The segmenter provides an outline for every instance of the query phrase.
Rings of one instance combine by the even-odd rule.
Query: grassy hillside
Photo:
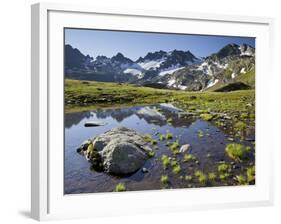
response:
[[[108,83],[72,80],[65,80],[65,112],[82,111],[88,111],[94,109],[108,107],[123,107],[135,105],[155,104],[157,103],[170,102],[188,112],[198,113],[201,114],[215,112],[225,113],[234,118],[239,119],[251,118],[252,122],[254,122],[255,112],[255,90],[248,90],[228,92],[189,92],[174,90],[153,89],[153,88],[137,86],[128,84]]]
[[[235,81],[240,82],[242,82],[252,87],[253,89],[255,86],[255,70],[252,70],[244,74],[242,74],[240,75],[235,78]]]
[[[232,82],[228,83],[219,82],[213,86],[207,89],[206,91],[219,91],[219,89],[227,89],[227,86],[232,83],[243,83],[249,86],[253,89],[255,88],[255,71],[254,69],[246,73],[238,75]],[[236,86],[239,87],[239,85]],[[241,89],[243,89],[242,87]]]

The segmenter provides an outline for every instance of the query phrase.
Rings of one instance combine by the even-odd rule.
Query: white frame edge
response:
[[[106,14],[125,15],[130,15],[144,17],[161,17],[177,19],[190,19],[212,21],[223,21],[239,23],[248,23],[265,24],[269,26],[270,32],[270,41],[271,43],[270,54],[273,58],[273,53],[274,39],[273,35],[274,31],[274,19],[267,17],[260,17],[229,15],[222,15],[216,14],[175,11],[143,10],[98,8],[93,6],[86,6],[66,4],[48,3],[36,3],[31,6],[31,97],[31,163],[31,217],[37,220],[47,220],[51,218],[49,213],[48,202],[48,147],[48,57],[48,11],[69,11],[73,12]],[[270,195],[268,201],[250,202],[247,204],[233,204],[229,203],[222,205],[216,205],[216,208],[228,208],[271,205],[274,203],[273,172],[271,172],[270,181]],[[199,209],[210,209],[215,206],[210,205],[204,205]],[[273,159],[273,149],[270,149],[271,156]],[[271,170],[273,171],[273,164],[271,164]],[[193,208],[196,210],[200,208]],[[190,210],[192,208],[186,208]],[[273,71],[272,67],[271,72]]]

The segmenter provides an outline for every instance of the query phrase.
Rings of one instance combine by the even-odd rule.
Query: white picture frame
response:
[[[269,134],[266,130],[270,130],[270,108],[267,104],[267,94],[271,80],[262,75],[266,73],[268,77],[272,71],[273,27],[274,21],[270,18],[243,16],[206,14],[202,13],[136,10],[116,9],[103,9],[92,6],[87,6],[41,3],[32,5],[32,139],[31,194],[31,214],[34,219],[42,220],[120,215],[161,212],[176,212],[194,209],[201,209],[271,205],[273,201],[273,149]],[[170,190],[73,195],[63,195],[63,178],[61,179],[63,172],[63,150],[61,141],[63,126],[63,90],[62,39],[63,27],[100,28],[120,30],[160,31],[165,32],[171,31],[180,33],[184,26],[184,31],[198,34],[229,35],[253,36],[257,38],[256,75],[256,146],[257,154],[256,163],[257,181],[255,186],[239,187],[230,187]]]

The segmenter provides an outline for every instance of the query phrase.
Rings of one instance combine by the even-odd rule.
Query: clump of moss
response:
[[[235,178],[238,182],[240,185],[244,185],[248,184],[247,179],[244,175],[237,175]]]
[[[225,150],[229,158],[230,158],[237,162],[241,162],[244,158],[246,155],[247,151],[245,147],[245,146],[242,145],[237,143],[232,143],[227,145]]]
[[[168,132],[167,132],[166,136],[166,140],[169,140],[173,138],[173,137],[172,133]]]
[[[126,191],[126,188],[124,183],[118,183],[115,187],[115,191],[118,192]]]
[[[202,186],[206,185],[207,181],[207,176],[201,171],[196,171],[194,175],[196,176],[198,181],[201,186]]]
[[[162,141],[166,140],[165,139],[165,135],[161,134],[159,136],[159,140]]]
[[[170,164],[170,158],[166,155],[162,155],[161,159],[163,167],[165,168],[163,169],[167,169]]]
[[[179,154],[179,149],[180,145],[178,140],[177,140],[171,144],[170,147],[170,148],[173,153],[173,154],[177,155],[175,154]]]
[[[169,183],[169,179],[167,175],[161,175],[161,176],[160,180],[162,184],[168,184]]]
[[[155,156],[155,152],[154,151],[150,151],[146,154],[151,158]]]
[[[144,141],[149,142],[151,142],[152,138],[151,135],[147,134],[146,133],[143,137]]]
[[[153,145],[156,145],[157,143],[158,142],[154,139],[151,139],[150,143]]]
[[[244,122],[240,121],[239,120],[236,124],[235,122],[234,128],[239,131],[244,131],[247,127],[247,126]]]
[[[214,182],[216,180],[217,176],[214,172],[210,172],[209,174],[208,172],[208,179],[212,182]]]
[[[196,157],[194,155],[190,154],[185,154],[183,160],[185,162],[195,161],[196,159]]]
[[[185,178],[186,181],[191,181],[192,180],[192,176],[190,175],[186,175]]]
[[[181,172],[181,168],[179,164],[178,164],[174,166],[173,166],[172,170],[174,174],[177,174]]]
[[[255,166],[250,166],[252,167],[247,168],[246,175],[247,173],[247,180],[250,184],[251,183],[255,181]]]
[[[217,168],[217,169],[219,173],[219,178],[220,180],[224,180],[228,177],[230,176],[231,168],[231,166],[230,165],[225,163],[226,162],[223,162],[219,164]]]
[[[203,119],[205,121],[211,121],[213,119],[213,115],[206,113],[202,114],[201,113],[200,118]]]
[[[217,168],[219,173],[225,173],[223,174],[231,172],[231,168],[229,164],[227,164],[224,162],[222,163],[220,163]]]

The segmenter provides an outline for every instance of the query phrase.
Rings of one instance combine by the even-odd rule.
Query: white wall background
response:
[[[30,223],[35,222],[29,218],[30,198],[30,4],[37,2],[30,0],[2,0],[0,10],[0,86],[0,165],[0,223]],[[281,176],[279,172],[281,168],[281,156],[279,144],[281,135],[279,127],[281,110],[280,90],[281,80],[278,68],[280,64],[281,18],[279,0],[261,0],[257,1],[243,0],[173,0],[169,1],[159,0],[101,0],[71,0],[67,1],[58,0],[55,2],[66,2],[111,7],[121,7],[143,9],[154,9],[217,13],[275,17],[276,21],[275,32],[275,74],[265,74],[269,79],[273,79],[272,86],[271,100],[276,106],[271,116],[276,116],[276,121],[272,126],[271,132],[275,143],[275,174],[276,178],[275,185],[275,206],[267,207],[203,211],[198,211],[160,215],[138,216],[111,218],[105,218],[97,220],[79,220],[79,223],[133,223],[188,223],[229,223],[280,223],[281,219],[280,213],[281,209]],[[60,223],[78,223],[77,220],[58,222]]]

